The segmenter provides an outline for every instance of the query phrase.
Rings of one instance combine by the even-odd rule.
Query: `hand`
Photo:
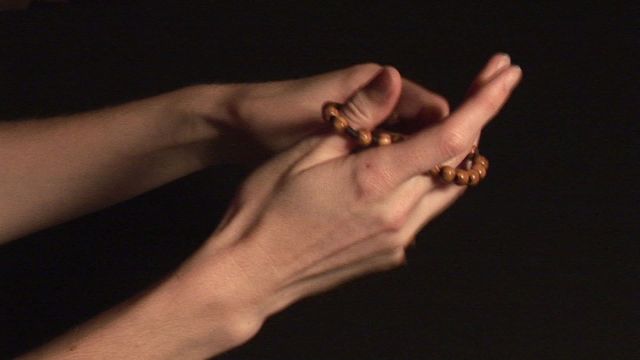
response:
[[[231,128],[242,130],[253,142],[252,147],[253,153],[260,153],[254,147],[259,145],[269,152],[277,152],[282,151],[325,126],[320,116],[319,108],[328,100],[344,102],[373,78],[382,70],[382,66],[375,64],[362,64],[339,70],[301,79],[263,83],[231,85],[228,105],[232,118],[226,121]],[[431,121],[437,120],[448,114],[448,104],[443,97],[419,86],[407,79],[402,79],[403,100],[399,105],[404,114],[408,114],[412,120]]]
[[[502,107],[522,75],[519,67],[511,66],[507,56],[499,55],[492,58],[473,83],[467,100],[452,114],[435,123],[428,123],[405,142],[353,153],[350,140],[336,134],[311,136],[263,165],[246,181],[222,224],[209,241],[179,272],[180,277],[195,283],[202,298],[217,298],[214,294],[227,290],[229,302],[241,313],[246,332],[243,341],[254,335],[265,318],[303,297],[331,288],[356,277],[397,266],[404,261],[405,248],[423,226],[450,205],[465,189],[457,186],[442,186],[424,173],[439,163],[455,165],[461,161],[479,137],[481,130]],[[431,112],[434,105],[429,94],[412,83],[402,80],[396,69],[385,67],[365,86],[347,100],[344,111],[356,127],[373,129],[396,108],[401,118],[410,118]],[[309,117],[318,117],[321,100],[313,100],[315,116],[309,108]],[[323,100],[341,100],[329,96]],[[439,103],[435,108],[446,112]]]

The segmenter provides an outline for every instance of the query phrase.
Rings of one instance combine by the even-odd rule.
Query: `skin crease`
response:
[[[479,138],[481,129],[498,112],[521,77],[521,69],[511,65],[507,55],[496,54],[471,84],[467,100],[450,115],[446,99],[400,76],[395,68],[366,64],[302,79],[267,83],[195,87],[113,110],[117,114],[138,114],[137,118],[155,117],[161,112],[148,111],[166,103],[183,116],[179,123],[159,127],[173,136],[169,143],[155,144],[141,126],[121,148],[110,143],[102,132],[106,154],[120,153],[104,162],[110,166],[126,159],[127,151],[145,149],[139,154],[154,154],[165,167],[175,161],[193,158],[191,166],[180,170],[169,165],[156,180],[130,186],[128,191],[110,196],[107,202],[119,201],[226,158],[223,146],[209,146],[226,141],[240,149],[256,143],[276,155],[258,167],[242,186],[223,221],[207,242],[168,278],[134,298],[28,354],[24,358],[208,358],[248,341],[260,328],[265,319],[294,302],[369,273],[390,269],[403,263],[405,249],[422,227],[453,203],[464,191],[463,187],[441,185],[423,173],[437,164],[457,165]],[[418,128],[408,141],[354,153],[351,140],[326,131],[319,115],[324,101],[345,102],[345,112],[356,128],[374,129],[395,110],[403,121]],[[71,207],[64,217],[52,217],[48,224],[101,207],[100,203]],[[61,185],[71,178],[68,174],[83,168],[81,162],[60,171]],[[76,125],[66,128],[64,120],[58,120],[60,137],[77,129]],[[42,225],[23,221],[19,233],[26,233]],[[83,180],[87,192],[103,190],[99,184]],[[8,129],[8,139],[16,138],[17,129]],[[100,114],[80,116],[84,122]],[[60,156],[73,156],[73,147]],[[117,131],[122,124],[116,121],[111,126]],[[91,134],[91,125],[81,130]],[[138,176],[121,181],[133,182]],[[151,166],[150,174],[158,174]]]

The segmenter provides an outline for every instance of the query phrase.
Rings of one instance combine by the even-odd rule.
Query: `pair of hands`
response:
[[[264,146],[280,153],[259,167],[243,184],[226,216],[210,239],[179,272],[180,277],[195,279],[201,298],[215,298],[214,293],[229,290],[227,308],[242,314],[243,331],[238,331],[238,342],[244,342],[253,335],[267,317],[301,298],[333,287],[362,275],[395,267],[404,262],[405,249],[421,228],[455,201],[464,191],[463,187],[441,185],[424,173],[438,164],[458,165],[479,138],[481,129],[497,114],[522,76],[520,68],[511,65],[508,56],[499,54],[492,58],[472,83],[467,100],[450,115],[447,103],[443,98],[400,76],[394,68],[368,64],[305,79],[245,86],[232,112],[238,114],[239,126]],[[320,108],[325,101],[345,102],[344,111],[356,128],[374,129],[395,110],[407,127],[419,129],[407,141],[387,146],[368,149],[354,153],[351,139],[323,130]]]

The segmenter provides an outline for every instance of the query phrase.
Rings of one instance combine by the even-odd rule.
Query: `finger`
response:
[[[390,146],[374,148],[359,154],[358,160],[370,167],[383,169],[389,175],[380,186],[394,187],[414,176],[425,173],[437,165],[450,159],[468,152],[481,130],[496,114],[504,104],[515,86],[521,78],[521,69],[516,66],[511,66],[501,71],[475,94],[467,99],[462,105],[443,122],[439,125],[416,134],[405,141]]]
[[[391,67],[385,67],[362,88],[357,91],[346,101],[341,109],[342,113],[348,118],[350,126],[355,129],[369,130],[374,128],[388,116],[397,103],[401,89],[401,77],[397,70]],[[323,141],[306,157],[296,165],[295,170],[301,171],[315,165],[350,153],[355,145],[351,140],[340,134],[335,134],[329,136]]]
[[[467,92],[467,96],[471,96],[475,93],[485,84],[500,71],[504,69],[511,64],[511,60],[508,54],[498,53],[491,57],[485,66],[479,73],[474,80],[470,86]]]
[[[308,105],[309,110],[313,112],[313,116],[317,114],[320,107],[325,101],[329,100],[342,103],[349,99],[357,90],[366,86],[384,67],[373,63],[366,63],[351,66],[347,68],[333,71],[301,79],[288,80],[301,96],[295,100],[300,100],[302,104]]]
[[[409,134],[425,128],[431,124],[440,120],[449,115],[449,105],[446,99],[440,95],[415,83],[408,79],[403,79],[402,93],[390,120],[384,124],[392,131]]]
[[[403,109],[407,116],[417,117],[419,120],[413,123],[421,130],[425,129],[436,120],[442,120],[437,115],[448,116],[448,105],[444,98],[438,99],[439,95],[431,93],[421,96],[425,101],[437,105],[432,105],[430,109],[425,109],[420,112]],[[472,95],[495,76],[499,71],[510,65],[511,61],[508,54],[499,53],[492,56],[484,67],[477,75],[469,89],[467,97]],[[411,94],[410,98],[417,98],[417,96],[412,94],[418,94],[422,91],[430,92],[422,88],[418,85],[406,80],[409,84],[405,84],[401,98],[396,112],[401,113],[401,107],[406,93]],[[457,166],[468,154],[461,154],[442,163],[441,165]],[[479,140],[480,134],[478,133],[473,144],[477,146]],[[416,128],[410,129],[410,128],[405,131],[412,134]],[[443,110],[438,115],[438,105],[441,110],[446,108],[446,114]],[[409,101],[410,104],[415,102]],[[427,115],[431,112],[431,116]],[[401,132],[406,129],[402,129]]]
[[[397,103],[399,98],[402,86],[402,79],[398,71],[392,67],[386,66],[365,86],[359,90],[345,102],[341,108],[342,113],[348,118],[351,126],[356,129],[373,129],[390,115]]]

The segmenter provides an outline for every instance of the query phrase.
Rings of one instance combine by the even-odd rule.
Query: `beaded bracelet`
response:
[[[350,126],[349,120],[340,110],[341,104],[333,102],[328,102],[323,107],[322,111],[323,117],[327,122],[331,124],[335,131],[342,134],[346,134],[355,140],[359,146],[363,148],[373,146],[386,146],[406,139],[406,135],[398,133],[375,129],[371,131],[364,129],[356,129]],[[486,177],[489,166],[489,160],[480,154],[476,145],[474,145],[464,161],[458,167],[444,166],[439,165],[427,172],[433,176],[448,184],[454,183],[461,186],[469,185],[473,187]]]

